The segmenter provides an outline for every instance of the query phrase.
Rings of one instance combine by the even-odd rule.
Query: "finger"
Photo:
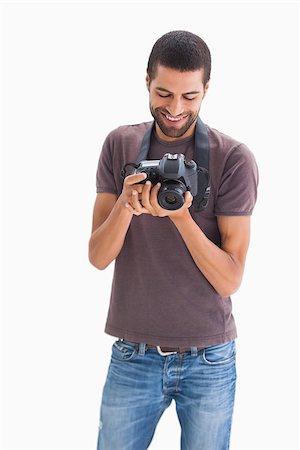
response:
[[[125,178],[124,183],[126,186],[130,186],[136,183],[138,183],[146,179],[147,178],[147,174],[145,173],[137,173],[139,174],[135,174],[129,175]]]
[[[151,191],[150,199],[150,203],[154,210],[157,216],[162,217],[163,217],[166,215],[165,211],[158,202],[158,193],[161,186],[161,183],[157,183],[153,188]]]
[[[135,190],[132,191],[132,196],[131,200],[133,208],[138,212],[141,212],[142,207],[141,206],[140,202],[138,200],[138,192]]]
[[[127,188],[131,191],[129,192],[132,193],[132,189],[133,187],[135,191],[136,190],[140,195],[142,193],[144,186],[144,184],[133,184],[135,185],[131,185]]]
[[[188,191],[187,190],[184,194],[184,202],[182,206],[177,210],[174,211],[178,212],[176,211],[182,211],[182,210],[190,208],[190,207],[192,204],[193,197],[191,193]]]
[[[190,191],[186,191],[185,194],[185,203],[190,203],[189,207],[190,206],[191,206],[193,199],[193,197]]]
[[[157,200],[157,197],[160,186],[161,188],[161,183],[157,183],[152,189],[151,191],[150,198],[150,202],[153,208],[154,207],[157,211],[157,208],[161,208]]]
[[[158,217],[165,217],[169,215],[170,215],[170,211],[163,208],[161,206],[158,201],[158,193],[161,186],[160,182],[156,184],[155,189],[153,188],[151,193],[152,195],[150,199],[151,204],[155,210],[157,214]]]
[[[142,197],[141,202],[144,208],[145,208],[154,216],[156,216],[157,215],[154,209],[150,203],[150,193],[152,185],[150,181],[148,180],[145,184],[142,193]]]
[[[133,209],[134,207],[135,212],[140,214],[144,213],[148,213],[149,215],[149,211],[146,210],[148,209],[143,208],[143,207],[139,201],[138,198],[138,194],[136,190],[133,190],[132,193],[132,199],[131,201]]]
[[[125,202],[125,207],[133,214],[134,214],[134,210],[131,205],[127,202],[126,204]]]
[[[133,207],[129,204],[131,203],[126,203],[125,205],[128,210],[133,214],[137,216],[141,215],[141,213],[134,210]]]

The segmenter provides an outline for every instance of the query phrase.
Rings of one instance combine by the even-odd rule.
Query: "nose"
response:
[[[170,102],[166,109],[167,109],[170,115],[174,117],[176,116],[180,116],[184,111],[184,109],[181,101],[180,98],[176,99],[177,98],[173,98]]]

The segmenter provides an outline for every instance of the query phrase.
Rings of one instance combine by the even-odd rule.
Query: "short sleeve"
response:
[[[215,215],[242,215],[251,215],[257,199],[258,173],[258,168],[254,156],[245,144],[240,144],[229,153],[220,182],[215,204]]]
[[[114,177],[113,167],[112,160],[112,148],[113,144],[112,139],[112,133],[110,133],[105,140],[100,155],[96,175],[96,192],[98,193],[105,192],[112,193],[117,195],[117,189]]]

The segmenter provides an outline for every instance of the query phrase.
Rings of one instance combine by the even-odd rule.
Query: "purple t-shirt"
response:
[[[221,297],[197,267],[177,228],[168,217],[155,217],[149,214],[133,215],[123,246],[115,262],[109,310],[105,329],[105,333],[134,342],[143,342],[150,345],[173,346],[180,347],[193,346],[204,347],[221,344],[236,338],[237,334],[230,297]],[[196,213],[192,205],[189,210],[194,220],[209,239],[220,247],[221,241],[216,215],[238,216],[251,215],[256,201],[258,177],[257,166],[253,155],[245,145],[211,127],[207,127],[210,147],[209,170],[211,190],[207,209]],[[97,192],[115,193],[118,197],[122,193],[123,180],[120,173],[125,164],[136,160],[143,137],[153,122],[147,122],[135,125],[121,126],[109,133],[103,145],[99,160],[96,178]],[[174,142],[163,141],[153,131],[151,139],[148,159],[161,159],[165,153],[183,153],[187,160],[194,159],[194,135]]]

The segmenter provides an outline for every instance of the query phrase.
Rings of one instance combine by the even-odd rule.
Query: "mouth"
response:
[[[180,124],[182,124],[184,121],[188,116],[186,115],[178,116],[174,117],[162,112],[161,111],[161,115],[162,115],[165,122],[169,124],[175,125]]]

